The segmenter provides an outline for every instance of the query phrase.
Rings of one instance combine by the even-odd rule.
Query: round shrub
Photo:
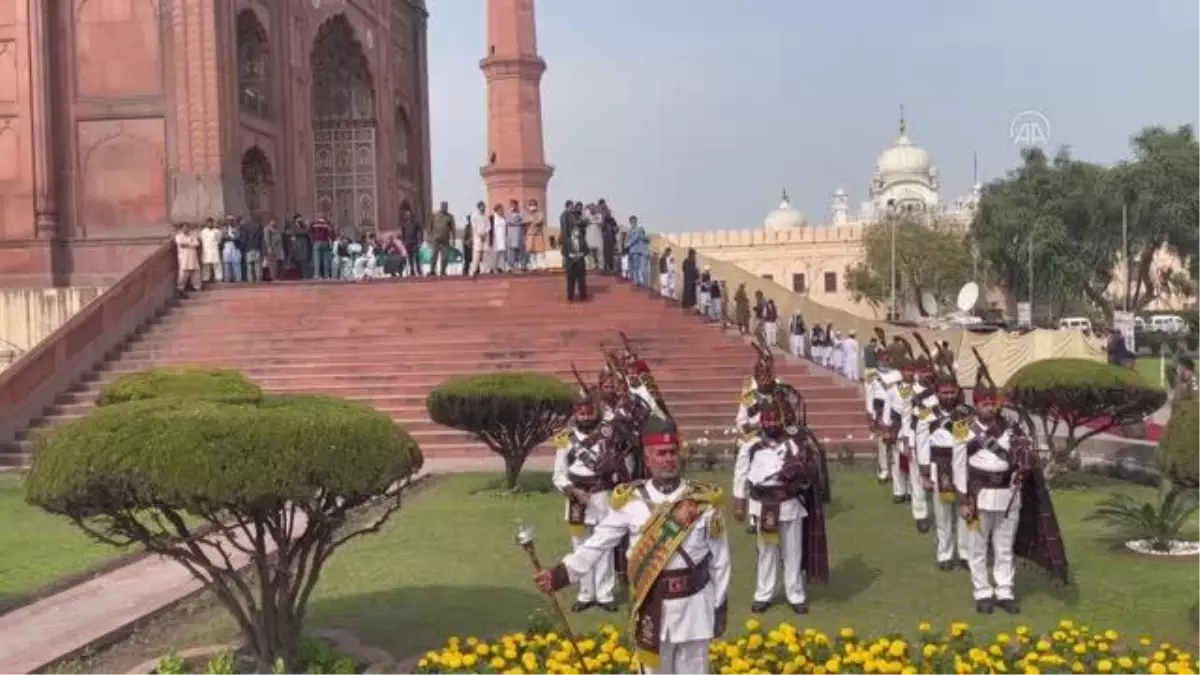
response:
[[[1032,413],[1040,415],[1056,414],[1060,415],[1075,414],[1082,418],[1109,417],[1120,424],[1136,421],[1161,406],[1166,401],[1166,393],[1158,387],[1142,378],[1136,371],[1112,365],[1106,362],[1075,358],[1052,358],[1027,364],[1011,376],[1004,388],[1008,399]]]
[[[262,390],[237,370],[189,368],[162,368],[124,374],[105,387],[98,398],[97,405],[106,406],[134,401],[161,398],[201,399],[229,403],[255,403],[263,398]]]
[[[426,398],[426,408],[432,420],[440,424],[471,430],[488,426],[499,420],[526,415],[529,410],[547,410],[564,415],[568,415],[576,392],[573,387],[554,377],[536,373],[494,373],[482,375],[452,378],[436,388]]]
[[[1184,487],[1196,487],[1200,482],[1200,402],[1191,401],[1177,407],[1168,423],[1163,437],[1158,448],[1158,459],[1159,467],[1174,484]]]
[[[317,489],[333,495],[354,496],[383,493],[391,483],[417,472],[423,461],[417,443],[388,417],[369,408],[348,401],[316,396],[269,396],[249,405],[192,399],[170,398],[137,401],[101,408],[85,418],[63,425],[40,439],[27,484],[27,500],[51,512],[68,514],[111,513],[119,509],[169,509],[205,513],[221,506],[277,508],[286,501],[311,502]]]

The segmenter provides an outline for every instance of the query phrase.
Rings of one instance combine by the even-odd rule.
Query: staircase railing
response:
[[[175,288],[177,260],[173,241],[166,241],[117,283],[88,304],[43,340],[20,356],[12,365],[0,372],[0,444],[13,441],[16,435],[83,376],[92,369],[171,299]]]
[[[912,329],[894,326],[882,321],[875,321],[822,305],[773,281],[759,277],[732,263],[716,259],[697,252],[696,258],[699,271],[707,267],[714,276],[725,283],[726,295],[722,297],[723,311],[731,322],[734,317],[733,297],[740,284],[745,284],[746,292],[752,303],[756,292],[761,290],[765,298],[774,300],[779,316],[778,347],[785,351],[790,351],[789,323],[795,312],[802,314],[809,329],[818,324],[822,326],[832,323],[835,329],[845,333],[850,330],[855,331],[860,345],[864,345],[870,340],[876,326],[883,328],[889,336],[900,333],[910,337]],[[651,280],[655,289],[659,287],[658,263],[660,254],[667,247],[672,247],[677,271],[677,294],[682,292],[682,265],[687,251],[673,244],[665,237],[657,235],[651,238]],[[922,329],[922,333],[927,340],[948,341],[955,353],[959,351],[962,334],[960,330],[938,331]]]

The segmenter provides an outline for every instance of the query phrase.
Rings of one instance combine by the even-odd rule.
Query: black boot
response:
[[[918,520],[916,522],[916,527],[917,531],[921,534],[925,534],[929,532],[932,526],[930,521],[927,517],[926,519]]]
[[[766,612],[770,608],[771,604],[770,602],[756,601],[751,604],[750,610],[752,613],[759,614]]]
[[[1016,615],[1020,613],[1020,606],[1016,599],[1008,598],[1004,599],[999,599],[994,603],[1006,612],[1012,615]]]
[[[944,572],[949,572],[955,570],[955,565],[953,561],[938,561],[937,564],[938,569]]]
[[[576,613],[580,613],[585,611],[593,607],[596,603],[592,601],[582,601],[578,600],[572,604],[572,611]]]
[[[991,615],[994,610],[994,606],[993,599],[987,599],[975,600],[975,608],[978,613],[987,615]]]
[[[794,613],[798,615],[806,615],[809,611],[808,607],[806,603],[790,603],[790,606]]]
[[[904,504],[906,500],[906,497],[902,495],[894,495],[892,499],[893,504]]]

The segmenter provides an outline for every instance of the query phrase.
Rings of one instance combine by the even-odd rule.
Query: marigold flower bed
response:
[[[1066,619],[1043,635],[1022,624],[988,639],[973,634],[967,623],[953,623],[943,631],[925,623],[919,624],[919,637],[910,641],[898,634],[886,636],[860,636],[847,627],[832,635],[784,622],[769,630],[753,619],[746,622],[742,632],[710,644],[711,672],[726,674],[759,673],[1149,673],[1196,673],[1196,656],[1146,636],[1126,641],[1114,630],[1095,630]],[[623,632],[608,624],[597,633],[578,637],[575,645],[556,633],[506,635],[490,643],[473,637],[451,637],[443,649],[426,653],[417,664],[416,673],[547,673],[554,675],[573,673],[637,673],[637,662]]]

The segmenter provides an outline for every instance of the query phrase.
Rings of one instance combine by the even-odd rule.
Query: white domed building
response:
[[[906,122],[901,118],[899,138],[879,155],[869,188],[869,201],[864,207],[863,220],[873,220],[891,214],[931,214],[939,211],[939,182],[937,172],[927,151],[913,143],[908,136]]]
[[[785,189],[782,193],[780,205],[765,217],[763,225],[766,230],[772,231],[802,228],[808,224],[804,215],[792,206]]]

